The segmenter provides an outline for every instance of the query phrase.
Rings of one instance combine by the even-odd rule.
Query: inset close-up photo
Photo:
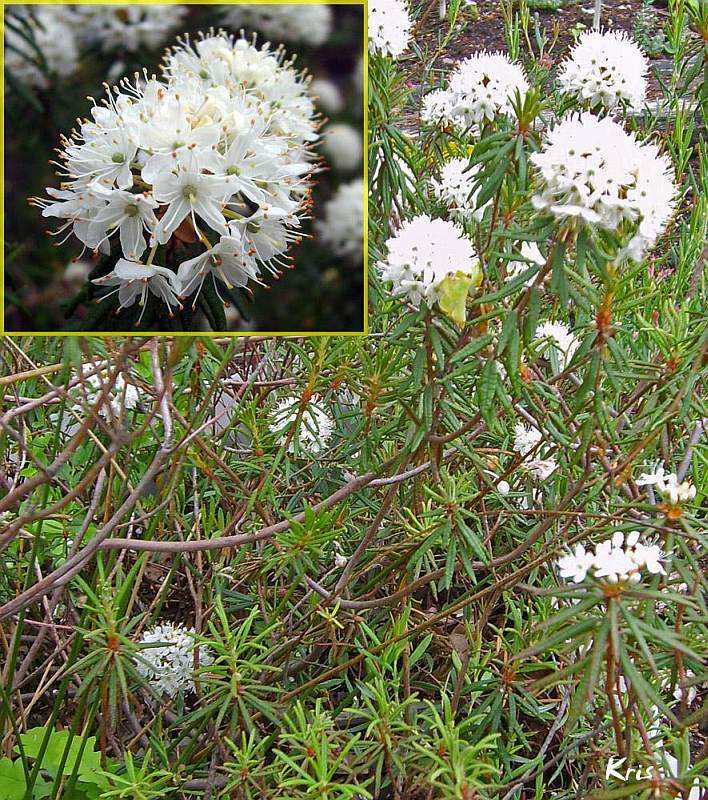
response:
[[[6,5],[4,17],[4,163],[5,187],[3,332],[68,333],[365,332],[364,205],[364,4],[306,4],[246,5]]]

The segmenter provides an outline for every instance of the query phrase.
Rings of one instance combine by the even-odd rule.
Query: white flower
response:
[[[341,545],[337,540],[333,540],[332,544],[334,552],[334,563],[336,568],[342,568],[346,566],[349,559],[343,554],[342,550]]]
[[[642,473],[636,480],[637,486],[663,486],[668,476],[663,465],[657,463],[652,472],[646,473]]]
[[[78,50],[73,26],[68,23],[64,6],[34,5],[30,16],[26,7],[18,6],[11,14],[7,14],[5,28],[5,68],[17,79],[45,89],[49,84],[45,72],[64,78],[76,71],[78,60]],[[38,53],[16,29],[24,30],[24,25],[28,26],[36,46],[47,68],[41,69]]]
[[[82,387],[85,393],[86,402],[91,405],[95,405],[106,384],[113,382],[97,412],[104,418],[120,417],[122,409],[130,410],[136,408],[140,399],[139,391],[133,383],[126,381],[122,373],[114,375],[112,370],[108,372],[94,372],[94,374],[86,374],[93,372],[95,368],[92,364],[82,366]],[[76,411],[82,410],[82,404],[76,403],[71,407]],[[71,434],[71,431],[67,429],[67,433]]]
[[[93,249],[100,247],[112,234],[118,231],[123,255],[130,260],[139,260],[146,249],[145,231],[150,233],[158,223],[153,210],[159,205],[154,198],[144,194],[134,194],[121,189],[109,189],[97,183],[92,191],[106,199],[106,204],[90,219],[84,243]]]
[[[471,276],[477,275],[480,268],[472,243],[457,226],[450,222],[421,215],[403,223],[400,229],[386,243],[388,255],[385,261],[378,264],[382,280],[393,283],[392,292],[395,296],[404,296],[417,308],[424,299],[430,306],[438,300],[438,289],[445,278],[458,272]]]
[[[230,222],[229,228],[231,235],[243,238],[246,255],[255,258],[273,274],[278,274],[278,266],[288,267],[287,257],[283,255],[287,250],[291,242],[299,242],[301,238],[299,233],[300,219],[295,213],[286,209],[264,205],[259,210],[247,217]]]
[[[209,173],[204,173],[195,155],[190,153],[176,157],[173,169],[161,172],[153,178],[153,196],[160,203],[168,203],[167,209],[155,228],[154,234],[157,241],[162,244],[166,243],[185,218],[189,216],[196,231],[200,230],[197,216],[211,228],[222,236],[227,235],[228,231],[222,208],[232,192],[224,179]]]
[[[578,545],[574,554],[562,557],[557,563],[562,577],[575,583],[581,583],[589,572],[597,579],[604,578],[609,583],[628,582],[635,583],[641,579],[641,572],[644,568],[651,574],[666,574],[661,561],[667,558],[658,545],[640,541],[640,533],[636,531],[631,532],[626,536],[617,530],[610,539],[598,544],[593,552]]]
[[[692,500],[696,497],[696,487],[688,481],[679,482],[675,473],[670,473],[664,482],[658,487],[660,492],[671,504],[676,505],[682,502],[688,502]]]
[[[547,479],[555,472],[558,467],[557,462],[552,458],[546,459],[535,459],[525,462],[524,466],[533,476],[542,481]]]
[[[678,685],[677,685],[673,692],[673,696],[677,701],[681,701],[685,695],[687,705],[691,707],[697,696],[697,689],[695,685],[692,685],[684,688]],[[686,670],[685,675],[685,683],[696,675],[690,670]]]
[[[323,131],[322,148],[329,162],[335,169],[345,172],[350,172],[362,169],[363,149],[362,137],[359,131],[352,126],[344,123],[336,123],[329,126]]]
[[[581,343],[565,323],[547,321],[538,326],[535,336],[539,353],[550,358],[550,352],[554,351],[558,359],[558,363],[561,372],[566,369]]]
[[[456,105],[454,92],[444,89],[438,89],[429,93],[423,97],[421,111],[421,121],[426,124],[432,127],[438,126],[443,127],[459,120],[455,112]]]
[[[455,158],[444,164],[440,171],[440,179],[431,178],[430,183],[434,196],[448,207],[454,217],[464,220],[473,219],[480,221],[483,217],[485,209],[490,205],[491,200],[479,209],[476,208],[476,198],[479,188],[475,186],[475,177],[480,168],[480,164],[470,166],[468,158]]]
[[[134,52],[142,47],[153,48],[160,46],[171,31],[179,25],[187,12],[186,7],[181,5],[74,5],[70,12],[78,34],[85,43],[99,45],[103,51],[122,50]]]
[[[258,282],[258,271],[253,257],[248,255],[245,249],[245,243],[241,237],[225,236],[209,250],[190,260],[181,263],[177,274],[176,286],[181,297],[185,297],[199,291],[204,281],[209,275],[221,281],[229,288],[247,286],[250,279]]]
[[[207,648],[198,646],[195,642],[195,632],[193,628],[186,629],[183,625],[167,622],[156,626],[144,633],[139,643],[139,656],[135,657],[136,670],[152,687],[159,695],[165,694],[173,698],[178,692],[192,690],[194,686],[195,649],[198,654],[199,666],[208,666],[213,660]]]
[[[660,154],[656,145],[638,142],[634,134],[625,132],[623,128],[609,117],[599,118],[587,112],[577,116],[566,117],[549,132],[544,148],[529,158],[539,170],[542,181],[541,192],[532,198],[535,207],[549,212],[560,219],[574,219],[612,231],[620,230],[626,236],[633,234],[622,254],[636,260],[653,245],[673,213],[677,192],[670,158]]]
[[[235,5],[226,7],[225,23],[235,29],[256,30],[275,43],[286,42],[302,43],[314,46],[322,45],[330,37],[333,21],[332,9],[329,5],[319,4],[303,5],[271,4],[261,5]]]
[[[176,274],[166,268],[150,264],[146,265],[121,258],[116,263],[114,268],[108,275],[92,280],[98,286],[119,287],[100,298],[104,299],[117,292],[121,308],[131,307],[139,297],[139,303],[145,310],[148,291],[167,304],[169,308],[180,305],[176,295]]]
[[[615,547],[610,545],[610,543],[603,543],[596,548],[595,568],[594,573],[596,578],[606,578],[608,582],[613,583],[627,580],[636,573],[635,565],[630,556],[622,547]],[[604,548],[603,545],[609,545]]]
[[[454,98],[453,112],[456,124],[476,129],[487,120],[492,121],[496,116],[510,114],[513,110],[513,101],[517,93],[523,97],[530,88],[521,64],[511,61],[504,53],[488,53],[481,50],[458,64],[449,79],[449,91]]]
[[[573,95],[582,103],[587,102],[591,107],[600,106],[611,110],[619,104],[625,104],[635,112],[643,107],[647,86],[648,60],[637,44],[622,31],[606,31],[590,30],[582,33],[566,60],[561,64],[558,74],[558,81],[562,90]]]
[[[368,5],[368,24],[369,52],[397,58],[407,49],[411,34],[412,22],[406,0],[371,0]]]
[[[586,551],[582,544],[576,544],[574,551],[560,558],[557,563],[561,577],[574,583],[582,583],[585,579],[588,572],[594,564],[594,555],[591,551]]]
[[[635,483],[639,486],[655,486],[660,494],[673,505],[693,500],[696,496],[696,488],[688,481],[679,482],[676,473],[667,473],[663,465],[657,465],[652,472],[640,474]]]
[[[330,80],[320,78],[312,81],[309,86],[309,93],[319,107],[328,114],[338,114],[344,107],[344,100],[341,92],[335,83]]]
[[[543,437],[541,432],[536,427],[527,425],[520,422],[515,425],[515,438],[513,446],[514,451],[518,452],[522,456],[528,455],[541,441]]]
[[[322,406],[310,400],[305,406],[299,418],[297,429],[291,436],[287,451],[292,454],[301,452],[311,456],[316,456],[324,450],[334,431],[334,422]],[[279,402],[273,412],[273,420],[269,427],[271,432],[287,436],[291,431],[300,410],[301,401],[296,398],[285,398]]]
[[[262,265],[275,274],[288,263],[287,249],[299,236],[300,218],[307,213],[314,166],[312,144],[318,137],[318,127],[305,73],[296,71],[281,49],[274,50],[221,32],[192,41],[186,40],[167,54],[162,79],[136,77],[134,85],[122,80],[69,139],[64,139],[62,189],[48,189],[49,199],[33,199],[45,216],[63,219],[61,231],[71,231],[87,246],[109,254],[112,242],[119,239],[125,259],[139,261],[147,245],[168,244],[173,236],[198,238],[204,257],[223,252],[234,253],[239,249],[229,240],[219,249],[220,240],[239,238],[246,263],[244,274],[256,281]],[[187,262],[189,271],[195,264],[194,257]]]
[[[532,474],[535,478],[542,481],[546,480],[558,469],[558,462],[552,457],[547,457],[547,447],[543,446],[535,450],[533,459],[529,460],[526,458],[542,440],[543,434],[534,426],[517,423],[515,427],[515,437],[513,447],[514,451],[518,452],[525,459],[521,466]]]
[[[658,544],[651,544],[637,543],[633,548],[630,556],[635,564],[640,568],[645,568],[650,574],[665,574],[665,570],[661,562],[666,557]]]
[[[323,219],[316,222],[316,230],[323,244],[330,248],[335,255],[346,257],[357,263],[361,261],[363,254],[364,202],[364,180],[358,179],[348,183],[340,185],[332,198],[325,203]]]
[[[507,267],[507,279],[510,280],[522,274],[530,269],[532,265],[544,266],[546,261],[539,248],[537,242],[523,241],[520,246],[520,255],[523,260],[519,260],[508,262]],[[524,282],[524,286],[530,286],[535,279],[535,274]]]

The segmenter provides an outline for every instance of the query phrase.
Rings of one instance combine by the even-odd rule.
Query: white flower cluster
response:
[[[504,53],[480,51],[459,63],[451,74],[447,90],[437,90],[424,99],[422,117],[425,122],[432,124],[451,122],[459,127],[470,128],[476,132],[484,122],[513,111],[513,101],[517,92],[523,97],[530,88],[521,64],[511,61]]]
[[[550,358],[551,351],[556,354],[561,372],[565,370],[580,345],[580,341],[570,330],[568,326],[561,322],[547,321],[538,326],[535,336],[539,353]]]
[[[476,208],[476,199],[479,189],[475,184],[475,177],[480,169],[480,165],[470,165],[467,158],[455,158],[442,165],[439,179],[431,178],[430,183],[434,196],[448,207],[453,217],[462,220],[473,219],[479,221],[483,218],[485,210],[490,204],[491,200],[479,209]]]
[[[324,218],[316,222],[316,229],[323,243],[329,247],[335,255],[346,257],[357,263],[361,261],[363,254],[364,209],[364,185],[362,179],[357,179],[339,186],[332,198],[324,204]]]
[[[45,89],[49,84],[47,72],[62,77],[68,76],[76,70],[79,54],[73,27],[69,24],[65,16],[60,13],[60,6],[33,5],[31,14],[22,7],[7,17],[5,28],[5,67],[13,77],[25,83]],[[26,34],[32,36],[46,66],[45,70],[41,68],[38,53],[17,29],[21,30]]]
[[[639,142],[633,133],[628,133],[610,117],[600,118],[586,112],[578,116],[566,117],[550,131],[542,151],[531,155],[530,160],[538,168],[542,181],[541,192],[532,198],[535,207],[549,212],[560,219],[575,218],[614,232],[625,222],[630,226],[631,237],[625,252],[628,257],[638,261],[654,243],[666,226],[673,212],[677,192],[671,160],[652,144]]]
[[[385,261],[378,264],[382,280],[393,283],[393,295],[406,297],[412,305],[418,307],[423,299],[431,306],[439,299],[438,290],[444,279],[459,272],[472,276],[479,272],[479,262],[471,242],[456,225],[451,222],[422,215],[403,223],[401,227],[386,243],[388,255]]]
[[[340,90],[336,84],[330,80],[325,78],[317,78],[310,83],[309,92],[318,107],[330,114],[336,114],[342,111],[345,105],[344,99]]]
[[[515,426],[515,437],[513,447],[514,451],[519,453],[525,459],[522,466],[539,480],[546,480],[555,472],[558,467],[556,460],[552,457],[546,457],[548,448],[543,445],[535,450],[543,438],[542,432],[534,426],[518,422]],[[525,457],[534,451],[534,458],[528,461]]]
[[[317,47],[327,41],[332,31],[333,17],[331,6],[321,4],[264,4],[262,5],[238,5],[228,6],[224,20],[225,24],[237,30],[243,29],[247,32],[257,30],[276,43],[285,42],[301,43]]]
[[[432,127],[438,126],[444,127],[455,122],[455,98],[448,90],[442,89],[436,89],[423,97],[421,111],[421,121],[425,124]]]
[[[407,49],[411,35],[412,22],[406,0],[371,0],[368,5],[368,27],[369,49],[371,53],[398,58]]]
[[[140,648],[139,657],[135,658],[136,670],[152,687],[160,695],[165,694],[173,698],[179,691],[187,691],[194,688],[194,652],[198,649],[199,666],[207,666],[212,663],[212,657],[208,650],[195,644],[195,632],[193,628],[186,629],[183,625],[167,622],[156,626],[145,632],[139,643]]]
[[[317,403],[311,401],[306,404],[300,416],[296,432],[291,436],[287,451],[292,454],[300,453],[315,456],[324,450],[334,431],[334,421],[322,406]],[[270,432],[287,436],[298,417],[301,401],[297,398],[285,398],[278,403],[273,412],[272,421],[269,426]]]
[[[160,46],[166,39],[169,33],[180,25],[187,12],[186,6],[178,5],[106,5],[90,4],[69,6],[66,11],[68,20],[74,25],[78,35],[83,42],[90,45],[98,45],[104,51],[125,50],[133,53],[142,47],[153,48]]]
[[[622,103],[636,111],[643,107],[647,85],[648,60],[637,44],[622,31],[601,32],[597,30],[583,32],[572,49],[568,58],[561,64],[558,75],[558,81],[562,90],[576,97],[581,103],[612,109]]]
[[[560,558],[557,563],[561,577],[573,583],[582,583],[588,574],[611,583],[626,582],[638,582],[641,578],[641,571],[644,569],[651,574],[666,574],[662,562],[666,557],[658,544],[640,542],[640,533],[634,530],[625,537],[622,532],[615,532],[611,539],[597,545],[594,551],[588,550],[581,544],[577,544],[572,552]]]
[[[655,487],[662,497],[673,505],[677,505],[683,502],[689,502],[696,497],[696,487],[688,481],[679,481],[676,473],[666,473],[664,466],[657,466],[653,472],[641,474],[636,481],[637,486],[651,486]]]
[[[344,172],[362,171],[363,166],[363,145],[361,133],[354,126],[344,123],[334,123],[326,127],[322,133],[322,149],[327,161],[334,169]]]
[[[107,282],[121,286],[139,282],[123,291],[120,303],[129,305],[145,293],[144,285],[171,305],[198,290],[208,276],[229,286],[245,286],[249,280],[258,280],[261,265],[275,274],[286,262],[286,251],[297,238],[300,219],[309,206],[312,143],[319,137],[306,77],[295,71],[281,49],[257,48],[252,40],[236,39],[221,32],[201,38],[194,44],[187,40],[167,54],[164,80],[153,78],[121,83],[69,139],[63,139],[64,180],[61,189],[46,189],[52,200],[35,200],[43,209],[43,216],[66,219],[60,230],[70,229],[87,247],[109,253],[112,239],[117,233],[123,255]],[[202,254],[180,264],[177,274],[152,264],[158,246],[166,244],[177,233],[206,247]],[[141,263],[148,243],[152,248],[146,262]]]
[[[110,387],[98,411],[100,415],[107,418],[111,416],[119,418],[123,409],[129,410],[135,408],[139,404],[140,398],[139,390],[133,383],[126,381],[122,373],[118,373],[114,378],[112,372],[94,372],[96,365],[88,364],[82,367],[82,387],[88,404],[95,406],[107,383]],[[74,410],[82,409],[82,404],[75,404]]]

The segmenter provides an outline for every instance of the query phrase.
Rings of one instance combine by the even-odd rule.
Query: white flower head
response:
[[[467,158],[455,158],[442,165],[439,179],[431,178],[430,183],[434,196],[446,205],[454,218],[465,220],[473,219],[479,221],[483,218],[485,210],[490,204],[491,200],[479,209],[476,208],[476,196],[480,187],[475,186],[475,177],[479,171],[480,165],[470,165]]]
[[[554,352],[558,360],[558,364],[561,372],[567,368],[580,344],[578,338],[571,332],[569,327],[563,323],[547,321],[538,326],[535,336],[539,353],[550,358],[550,353]]]
[[[507,115],[513,112],[513,102],[517,93],[523,97],[530,88],[521,64],[512,61],[502,52],[489,53],[482,51],[474,54],[457,65],[449,79],[449,91],[454,98],[453,112],[457,123],[469,127],[476,128],[486,121],[490,121],[499,115]]]
[[[343,110],[345,104],[344,99],[340,90],[336,84],[329,79],[319,78],[312,81],[309,86],[309,92],[311,96],[315,101],[316,105],[328,114],[336,114]]]
[[[446,89],[436,89],[423,97],[421,111],[421,121],[425,124],[432,127],[444,127],[449,124],[454,124],[458,119],[456,112],[456,98],[454,93]]]
[[[406,0],[371,0],[368,5],[368,27],[369,49],[371,53],[398,58],[407,49],[411,35],[412,22]]]
[[[548,456],[548,447],[544,445],[537,447],[543,438],[543,434],[534,426],[519,422],[515,425],[513,449],[525,459],[521,466],[539,481],[545,481],[558,469],[558,462],[552,457]],[[531,460],[526,457],[533,451],[534,456]]]
[[[278,403],[273,412],[272,421],[269,427],[272,433],[291,436],[287,451],[292,454],[303,453],[310,456],[316,456],[326,449],[329,440],[334,432],[334,420],[320,404],[312,401],[308,402],[300,414],[301,401],[297,398],[285,398]],[[297,429],[292,434],[292,427],[297,422]]]
[[[79,35],[85,43],[98,45],[104,51],[125,50],[133,53],[142,47],[153,48],[160,46],[166,39],[169,33],[179,25],[187,12],[186,7],[181,5],[91,5],[74,5],[70,12]]]
[[[304,5],[300,4],[278,4],[244,5],[237,4],[228,6],[224,20],[226,24],[236,30],[243,29],[247,32],[257,30],[274,43],[289,42],[318,46],[326,42],[332,32],[333,18],[332,10],[329,5],[319,4]]]
[[[134,383],[126,381],[122,373],[114,375],[112,370],[108,372],[96,372],[93,364],[87,364],[82,367],[82,382],[81,386],[85,396],[85,401],[90,405],[95,405],[104,391],[106,384],[110,384],[103,401],[98,409],[98,414],[107,419],[112,418],[119,418],[123,409],[128,410],[136,408],[140,400],[139,390]],[[76,403],[71,407],[76,411],[80,411],[84,408],[81,403]]]
[[[530,160],[538,168],[542,183],[540,193],[532,198],[535,208],[547,211],[559,219],[574,219],[610,231],[620,230],[630,238],[623,254],[637,261],[653,245],[673,214],[677,193],[671,161],[652,144],[638,142],[633,133],[628,133],[610,117],[600,118],[586,112],[578,116],[567,116],[549,132],[543,150],[531,155]]]
[[[606,31],[590,30],[582,33],[566,60],[561,64],[558,74],[558,81],[562,90],[574,96],[582,103],[586,103],[591,107],[602,107],[613,110],[619,103],[637,112],[643,106],[647,87],[648,60],[637,44],[622,31]]]
[[[135,657],[136,669],[146,682],[150,684],[157,694],[173,697],[179,692],[193,690],[194,684],[195,648],[198,652],[199,666],[208,666],[214,660],[207,648],[196,645],[194,629],[167,622],[156,626],[144,633],[139,643],[139,657]]]
[[[324,208],[324,218],[316,222],[315,226],[322,243],[332,250],[335,255],[346,257],[357,263],[361,261],[363,254],[364,202],[364,186],[362,178],[340,185],[331,199],[326,202]]]
[[[417,308],[424,299],[430,306],[439,299],[438,290],[444,279],[459,272],[471,276],[477,275],[480,268],[472,243],[456,225],[451,222],[422,215],[403,223],[401,227],[386,243],[388,255],[385,261],[378,264],[382,280],[392,282],[392,293],[396,296],[403,296]]]
[[[31,16],[22,5],[9,16],[5,25],[5,68],[14,77],[26,83],[46,89],[49,84],[46,72],[64,79],[76,71],[79,56],[74,29],[67,18],[66,6],[34,5]],[[42,70],[37,52],[16,28],[23,29],[23,24],[28,26],[37,48],[41,54],[46,67]]]
[[[515,425],[514,431],[515,435],[513,449],[521,455],[526,456],[540,443],[543,437],[542,433],[534,426],[527,425],[520,422]]]
[[[625,535],[617,530],[610,539],[600,543],[592,550],[585,550],[585,546],[577,545],[574,553],[563,557],[557,561],[561,577],[574,583],[582,583],[589,574],[608,583],[617,583],[622,582],[635,583],[641,580],[641,573],[644,569],[650,574],[666,574],[662,562],[666,557],[658,544],[642,542],[639,531],[633,531]]]
[[[322,149],[329,163],[337,170],[344,172],[352,172],[362,169],[363,159],[363,145],[361,133],[354,127],[345,123],[336,123],[326,127],[323,131],[322,138]]]
[[[667,473],[663,464],[658,464],[651,472],[641,474],[636,481],[637,486],[654,486],[665,500],[676,506],[683,502],[689,502],[696,497],[696,487],[689,481],[679,481],[676,473]]]
[[[286,60],[284,51],[218,32],[191,41],[187,38],[165,56],[164,78],[136,77],[134,84],[122,80],[69,139],[64,139],[62,189],[48,189],[49,199],[34,199],[45,217],[57,217],[86,246],[108,254],[117,243],[125,260],[139,264],[147,247],[169,243],[175,237],[204,248],[203,256],[243,253],[241,274],[256,281],[262,265],[274,274],[288,263],[287,249],[299,236],[300,219],[307,213],[314,163],[312,147],[319,134],[313,101],[308,92],[308,77]],[[210,270],[211,278],[229,281],[226,270]],[[183,281],[183,286],[199,288],[202,281]],[[155,292],[170,306],[169,292]],[[154,287],[165,285],[155,278]]]

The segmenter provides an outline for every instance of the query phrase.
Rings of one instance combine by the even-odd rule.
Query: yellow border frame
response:
[[[176,337],[188,336],[228,338],[279,336],[313,337],[320,336],[367,336],[369,332],[368,307],[368,157],[368,11],[367,0],[302,0],[292,3],[286,3],[279,0],[250,0],[246,3],[217,3],[210,0],[182,3],[171,0],[140,0],[139,4],[152,5],[234,5],[247,4],[300,5],[311,4],[334,5],[355,5],[363,7],[363,54],[364,76],[362,88],[363,140],[363,194],[364,222],[362,235],[364,240],[363,253],[364,286],[363,307],[364,331],[282,331],[212,332],[156,331],[152,332],[132,331],[18,331],[6,331],[4,311],[4,229],[5,217],[4,194],[0,203],[0,212],[3,224],[2,241],[3,247],[0,253],[0,335],[16,337],[30,336],[85,337],[100,337],[153,336]],[[0,53],[0,108],[3,120],[3,130],[0,136],[0,153],[2,160],[0,167],[0,179],[4,185],[4,98],[5,92],[4,69],[4,7],[8,5],[62,5],[69,4],[52,0],[40,0],[36,2],[25,3],[20,0],[0,0],[3,11],[0,27],[3,43]],[[97,5],[125,5],[119,0],[76,0],[74,4]]]

